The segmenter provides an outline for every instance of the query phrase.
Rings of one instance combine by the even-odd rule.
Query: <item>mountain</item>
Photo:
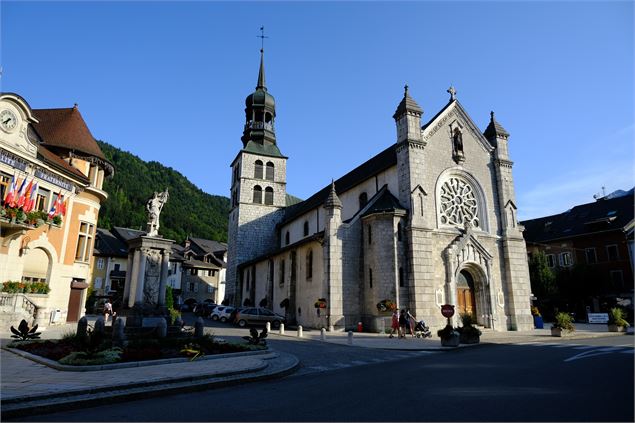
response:
[[[169,189],[169,199],[161,212],[159,234],[166,238],[176,240],[179,244],[189,235],[196,237],[226,242],[230,200],[226,197],[207,194],[193,184],[180,173],[155,161],[145,162],[138,157],[102,141],[97,141],[106,158],[115,166],[114,178],[104,180],[103,188],[110,196],[102,205],[99,218],[99,227],[110,229],[115,226],[146,230],[147,219],[146,204],[155,191],[160,192]]]
[[[635,188],[632,188],[628,191],[624,191],[620,189],[613,192],[607,195],[605,198],[608,199],[616,198],[628,195],[632,195],[634,191]]]

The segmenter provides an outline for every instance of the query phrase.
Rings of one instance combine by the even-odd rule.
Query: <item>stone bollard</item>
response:
[[[320,335],[320,337],[321,341],[325,341],[326,335],[326,330],[325,328],[321,328]]]
[[[333,325],[329,325],[328,331],[330,332],[334,332],[334,327]]]
[[[349,331],[347,335],[347,341],[348,345],[352,345],[353,343],[353,332],[351,331]]]
[[[271,324],[270,322],[266,322],[266,325],[265,325],[267,333],[270,333],[271,329]]]
[[[303,336],[303,328],[300,324],[297,329],[297,336],[300,338],[304,337]]]
[[[158,322],[157,327],[157,334],[158,338],[165,338],[167,335],[167,321],[164,319],[162,319]]]
[[[105,331],[105,324],[103,316],[99,316],[95,322],[94,325],[94,334],[98,336],[103,336]]]
[[[282,323],[280,324],[279,333],[280,335],[284,335],[285,331],[284,333],[284,324]]]
[[[77,330],[76,335],[79,337],[85,337],[87,336],[87,332],[88,322],[87,318],[84,316],[78,321],[77,326]]]
[[[112,334],[112,343],[114,346],[123,347],[125,342],[125,335],[124,331],[125,327],[125,323],[124,319],[119,318],[114,323]]]
[[[194,336],[197,337],[202,337],[204,334],[204,323],[202,317],[198,317],[196,321],[195,322],[194,329]]]

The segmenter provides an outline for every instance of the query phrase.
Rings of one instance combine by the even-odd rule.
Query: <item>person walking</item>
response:
[[[406,328],[408,324],[408,320],[404,309],[403,308],[400,312],[399,319],[399,338],[405,338],[406,330]]]
[[[406,315],[407,321],[408,319],[410,333],[412,337],[415,337],[415,333],[414,329],[415,327],[416,321],[414,317],[409,311],[409,309],[406,309]]]
[[[399,314],[396,308],[392,313],[391,330],[389,338],[393,338],[394,336],[395,330],[399,336]]]
[[[105,304],[104,305],[104,323],[107,323],[109,316],[112,316],[113,312],[112,303],[111,305],[110,299],[107,299]]]

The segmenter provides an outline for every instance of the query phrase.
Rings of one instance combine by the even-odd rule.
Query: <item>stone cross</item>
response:
[[[456,99],[456,89],[452,86],[451,85],[447,91],[450,95],[451,96],[450,101],[452,101]]]

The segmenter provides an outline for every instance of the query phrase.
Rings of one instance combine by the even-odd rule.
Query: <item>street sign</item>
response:
[[[454,314],[454,305],[446,304],[441,306],[441,312],[443,316],[447,318],[451,318]]]

